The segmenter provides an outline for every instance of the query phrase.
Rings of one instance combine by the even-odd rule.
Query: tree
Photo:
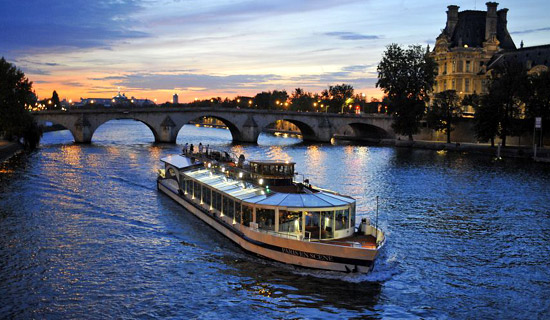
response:
[[[525,69],[521,63],[505,62],[491,70],[490,82],[487,97],[492,101],[487,101],[483,100],[486,104],[491,105],[496,113],[493,116],[497,117],[499,121],[499,129],[498,134],[502,141],[502,145],[506,147],[506,140],[507,136],[520,134],[521,126],[518,126],[518,120],[521,114],[522,97],[525,97],[528,87],[527,74]]]
[[[311,93],[307,92],[300,88],[296,88],[291,97],[290,98],[291,106],[291,110],[296,111],[314,111],[315,106],[314,103],[316,104],[316,100],[314,98]]]
[[[36,103],[36,96],[32,91],[32,82],[27,79],[22,71],[15,67],[13,64],[9,63],[2,57],[0,60],[0,134],[11,140],[15,139],[18,140],[22,139],[26,148],[33,149],[38,145],[41,134],[41,129],[35,122],[28,110],[32,106]]]
[[[447,143],[451,143],[451,134],[453,122],[462,115],[462,110],[459,102],[460,100],[455,90],[448,90],[436,93],[431,106],[429,108],[426,117],[427,122],[429,127],[437,131],[443,131],[447,137]]]
[[[481,96],[474,94],[464,96],[462,103],[463,106],[471,106],[475,109],[474,120],[474,127],[475,135],[478,141],[485,142],[490,141],[493,148],[495,144],[495,138],[498,134],[499,126],[498,107],[498,103],[488,94]]]
[[[417,45],[411,46],[407,49],[403,49],[397,44],[392,44],[387,47],[382,59],[377,68],[378,74],[378,80],[375,87],[381,87],[383,91],[388,97],[390,110],[394,117],[394,121],[392,127],[396,133],[409,136],[409,140],[413,140],[412,135],[419,132],[420,122],[424,114],[426,102],[428,101],[428,94],[431,90],[435,81],[436,69],[435,61],[425,53],[421,46]]]
[[[52,94],[51,103],[52,109],[56,110],[60,110],[61,108],[61,104],[59,98],[59,97],[56,91],[54,90]]]
[[[550,71],[544,71],[529,76],[529,90],[527,90],[524,100],[526,104],[526,116],[534,121],[534,117],[541,117],[543,122],[543,135],[548,129],[544,130],[550,123]],[[542,136],[542,141],[544,141]]]
[[[273,92],[262,92],[257,94],[254,98],[254,104],[258,106],[259,109],[285,109],[285,104],[288,99],[288,95],[285,90],[281,91],[274,90]]]
[[[336,113],[343,111],[347,101],[352,98],[353,98],[354,90],[353,86],[344,83],[340,85],[330,86],[321,93],[324,103],[329,105],[328,111]]]

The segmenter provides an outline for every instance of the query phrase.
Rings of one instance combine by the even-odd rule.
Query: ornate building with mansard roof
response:
[[[436,40],[435,48],[430,54],[436,61],[438,68],[434,93],[449,90],[456,90],[460,98],[473,93],[482,94],[486,92],[486,83],[489,70],[500,63],[513,60],[522,63],[529,70],[537,72],[547,70],[550,65],[550,45],[523,48],[517,49],[507,29],[507,8],[497,10],[498,3],[492,2],[486,2],[487,11],[472,10],[458,11],[459,7],[455,5],[448,6],[446,26]],[[473,114],[473,108],[467,107],[463,112]]]

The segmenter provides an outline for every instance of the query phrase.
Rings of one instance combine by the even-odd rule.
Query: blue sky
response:
[[[196,97],[251,95],[264,90],[285,89],[290,92],[298,86],[313,92],[319,92],[328,86],[340,83],[351,83],[358,92],[365,92],[369,96],[379,96],[380,92],[375,88],[376,68],[386,45],[391,43],[432,45],[445,24],[447,4],[456,4],[463,10],[485,10],[485,3],[474,1],[414,1],[324,0],[310,1],[268,0],[264,1],[228,0],[203,1],[185,0],[70,0],[0,0],[0,53],[23,70],[34,83],[34,87],[41,98],[48,97],[55,88],[63,98],[77,100],[81,97],[109,97],[115,94],[118,87],[129,95],[163,101],[170,100],[172,93],[178,93],[183,101],[189,101]],[[509,7],[508,28],[517,46],[522,39],[527,47],[550,43],[550,1],[502,1],[498,8]]]

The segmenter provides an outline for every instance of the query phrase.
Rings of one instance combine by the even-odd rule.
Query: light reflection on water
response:
[[[133,121],[113,121],[99,128],[91,145],[75,145],[68,131],[47,133],[39,150],[31,154],[22,154],[0,165],[0,315],[10,318],[155,318],[178,317],[218,318],[222,314],[229,318],[351,318],[545,318],[549,317],[550,275],[548,265],[550,229],[550,168],[511,160],[494,164],[490,158],[428,151],[345,145],[308,145],[295,138],[279,138],[261,134],[258,145],[232,145],[229,131],[185,126],[178,135],[178,145],[154,144],[152,134],[145,126]],[[374,272],[368,275],[350,275],[300,269],[263,260],[244,252],[155,190],[156,168],[160,168],[158,158],[178,152],[186,141],[245,154],[247,159],[278,159],[295,161],[299,172],[313,183],[357,198],[358,213],[374,218],[376,196],[380,196],[380,223],[388,235],[387,245],[377,262]]]

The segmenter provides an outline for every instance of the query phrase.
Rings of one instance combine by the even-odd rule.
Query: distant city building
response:
[[[118,94],[111,98],[79,98],[82,100],[74,105],[77,107],[80,107],[88,105],[101,105],[105,107],[128,106],[132,105],[140,107],[156,105],[154,104],[156,103],[148,99],[138,99],[132,96],[131,98],[126,97],[124,93],[122,95],[119,91]]]
[[[174,104],[178,104],[179,102],[178,95],[176,94],[173,95],[172,103]]]
[[[550,45],[537,46],[528,48],[517,48],[507,29],[507,8],[497,10],[498,2],[486,2],[487,11],[469,10],[458,12],[459,6],[453,5],[448,6],[446,26],[437,38],[434,50],[430,53],[438,65],[438,69],[434,93],[450,90],[456,90],[461,99],[466,95],[476,93],[481,94],[486,93],[488,71],[500,63],[507,61],[514,61],[522,63],[531,72],[537,72],[549,69],[550,57]],[[463,112],[474,113],[473,108],[467,106]]]

